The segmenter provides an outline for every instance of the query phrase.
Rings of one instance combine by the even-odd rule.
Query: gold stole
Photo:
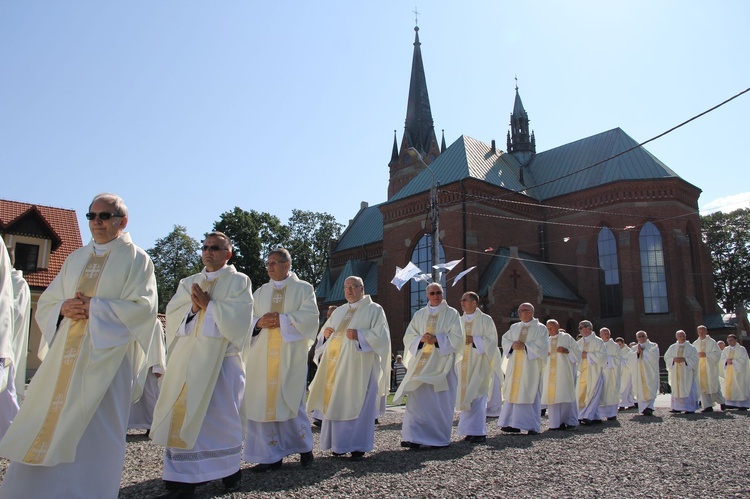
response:
[[[639,364],[639,368],[641,379],[641,387],[645,401],[651,400],[650,393],[648,389],[647,377],[645,371],[645,349],[641,352],[641,356],[638,360]]]
[[[462,410],[469,410],[470,407],[463,409],[463,405],[466,394],[468,382],[468,370],[470,361],[469,357],[473,347],[473,341],[472,344],[465,344],[463,359],[461,365],[461,376],[462,374],[461,393],[460,399],[462,406]],[[464,329],[467,337],[468,336],[472,335],[473,327],[473,319],[470,323],[468,320],[464,322]]]
[[[726,364],[725,375],[726,383],[725,381],[726,391],[726,400],[731,400],[732,394],[733,372],[733,364]],[[733,359],[734,355],[734,350],[731,350],[728,356],[728,360]]]
[[[176,448],[187,449],[188,445],[181,439],[180,435],[186,414],[187,404],[187,390],[186,384],[184,384],[176,401],[173,407],[168,436],[168,446]],[[197,336],[202,326],[205,314],[205,310],[199,309],[192,335]],[[209,293],[209,297],[217,280],[211,281],[203,281],[200,285],[201,289]]]
[[[434,350],[434,345],[425,343],[422,348],[422,352],[414,372],[413,376],[419,376],[430,358],[430,357]],[[429,315],[426,326],[426,333],[435,334],[439,311],[438,313]]]
[[[589,365],[588,358],[586,358],[581,360],[581,373],[579,377],[578,407],[581,408],[585,407],[585,403],[587,390],[588,372]],[[584,338],[583,343],[583,347],[582,351],[588,353],[587,349],[588,345]]]
[[[63,408],[67,400],[69,387],[78,358],[88,325],[88,319],[82,320],[72,320],[64,345],[64,354],[57,378],[51,403],[44,421],[40,430],[22,461],[28,464],[39,464],[43,462],[52,440]],[[100,255],[92,254],[84,268],[78,282],[77,290],[87,297],[95,296],[100,277],[110,252]]]
[[[680,390],[680,386],[682,374],[682,366],[687,365],[682,363],[676,363],[675,368],[675,385],[676,383],[675,392],[675,398],[683,398],[688,395],[682,395]],[[684,346],[678,346],[677,357],[684,357]]]
[[[550,350],[548,387],[547,402],[549,404],[554,404],[556,400],[557,354],[558,337],[556,336],[551,341]]]
[[[326,381],[324,389],[324,400],[323,413],[326,414],[332,393],[335,379],[337,363],[340,353],[343,338],[350,322],[358,310],[359,306],[353,308],[349,308],[333,334],[329,337],[326,351],[327,357],[327,364]]]
[[[523,363],[526,358],[526,350],[513,350],[514,359],[513,360],[513,372],[511,382],[511,387],[510,396],[508,401],[512,403],[517,403],[523,371]],[[529,326],[523,326],[520,333],[517,341],[525,343]]]
[[[707,379],[708,375],[707,370],[707,357],[699,357],[699,376],[701,393],[708,393]],[[700,348],[699,352],[705,354],[705,350],[707,341],[702,339],[700,342]]]
[[[267,364],[266,410],[266,421],[274,421],[276,418],[276,413],[279,385],[281,357],[281,349],[283,341],[280,328],[268,329]],[[286,286],[280,289],[273,288],[270,311],[281,314],[284,312],[284,306]]]

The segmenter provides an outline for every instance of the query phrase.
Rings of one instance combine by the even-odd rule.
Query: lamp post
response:
[[[439,229],[439,211],[437,193],[437,183],[435,173],[428,164],[426,164],[421,155],[414,147],[410,147],[407,151],[408,155],[414,158],[426,168],[432,174],[432,184],[430,194],[431,237],[432,269],[432,278],[433,282],[440,283],[440,270],[434,267],[439,264],[439,243],[438,239]]]

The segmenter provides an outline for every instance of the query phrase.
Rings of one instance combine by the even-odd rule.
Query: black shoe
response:
[[[592,421],[591,419],[591,424],[594,425],[602,424],[602,420],[600,419],[593,419]]]
[[[346,455],[346,453],[340,453],[332,451],[331,452],[332,456],[335,457],[341,457]]]
[[[587,426],[593,424],[593,423],[591,419],[583,418],[585,419],[580,419],[579,422],[580,425]]]
[[[250,467],[250,471],[256,473],[260,473],[275,470],[281,469],[283,463],[283,459],[278,461],[273,463],[265,463],[259,464],[251,468]]]
[[[364,454],[366,453],[359,451],[352,451],[351,454],[350,460],[353,461],[359,461],[363,460]]]
[[[401,441],[400,445],[403,447],[413,449],[418,449],[422,446],[420,444],[407,441]]]
[[[727,409],[727,405],[725,404],[720,404],[720,407],[722,411],[725,411]]]
[[[614,417],[609,417],[605,419],[608,421],[615,421],[617,420],[617,416],[612,416]]]
[[[541,416],[545,416],[547,411],[547,409],[542,409],[541,412]]]
[[[696,412],[694,411],[685,411],[685,414],[693,414]]]
[[[375,420],[374,424],[377,425],[381,424],[379,423],[379,419],[375,419]]]
[[[312,465],[314,458],[312,450],[311,451],[305,452],[300,454],[300,458],[301,466],[306,467]]]
[[[520,433],[521,430],[510,426],[505,426],[501,428],[501,431],[512,433]]]
[[[147,429],[144,435],[145,437],[149,437],[150,433],[150,429]]]
[[[226,492],[235,492],[240,490],[242,474],[241,469],[233,474],[227,477],[222,478],[223,485]]]
[[[470,435],[466,435],[463,440],[469,442],[473,442],[473,439],[474,437]]]
[[[528,430],[527,433],[527,435],[533,436],[534,435],[539,435],[539,432],[532,430]]]
[[[706,407],[699,412],[704,413],[709,413],[714,412],[714,411],[713,407]]]
[[[648,416],[652,416],[654,412],[654,410],[650,408],[647,408],[642,411],[642,413],[643,415]]]
[[[176,488],[169,490],[165,493],[155,497],[157,499],[189,499],[194,498],[195,494],[195,486],[191,487],[186,487]],[[188,483],[183,485],[189,485]]]
[[[674,413],[678,414],[682,412],[682,411],[677,410],[673,410],[673,409],[668,412],[673,413]]]
[[[322,425],[322,420],[317,418],[313,418],[313,426],[317,427],[321,427]]]

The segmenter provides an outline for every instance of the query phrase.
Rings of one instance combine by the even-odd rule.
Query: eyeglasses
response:
[[[214,252],[222,250],[226,250],[226,248],[225,247],[221,247],[217,245],[203,245],[201,249],[202,249],[203,252],[207,251],[211,250],[210,251]]]
[[[89,212],[85,214],[86,218],[91,221],[95,220],[97,217],[97,215],[100,220],[104,221],[108,220],[112,217],[124,217],[124,215],[114,213],[106,212],[102,212],[98,213],[94,212]]]
[[[265,264],[266,269],[267,268],[269,268],[275,265],[287,263],[289,262],[279,261],[270,261]]]
[[[441,295],[444,293],[441,291],[432,291],[434,292],[429,292],[428,295],[432,296],[437,295]]]
[[[345,285],[344,288],[346,290],[355,290],[363,286],[359,285],[348,285],[350,286]]]

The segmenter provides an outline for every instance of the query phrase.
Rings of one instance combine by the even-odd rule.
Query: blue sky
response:
[[[91,196],[104,190],[119,193],[131,209],[129,228],[136,243],[147,249],[179,223],[196,239],[233,206],[275,214],[285,223],[294,208],[332,213],[343,225],[356,214],[362,200],[374,204],[385,201],[394,128],[400,141],[404,125],[414,34],[413,1],[191,1],[24,1],[0,0],[0,167],[6,179],[0,184],[0,198],[76,209],[86,242],[90,237],[83,216]],[[489,143],[494,138],[503,149],[514,96],[515,76],[541,152],[618,126],[640,143],[750,87],[749,42],[750,1],[730,0],[713,3],[690,0],[569,1],[433,1],[417,4],[423,55],[436,132],[444,130],[449,144],[464,134]],[[750,205],[746,154],[750,93],[648,145],[647,149],[689,182],[701,188],[701,210]]]

